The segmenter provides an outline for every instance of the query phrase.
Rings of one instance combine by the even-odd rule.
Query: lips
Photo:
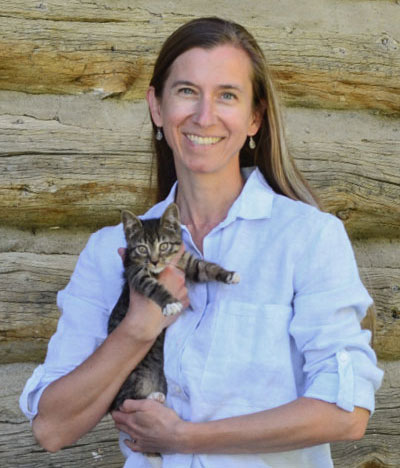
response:
[[[223,137],[204,137],[192,134],[186,134],[186,137],[193,143],[197,145],[212,145],[217,143],[223,139]]]

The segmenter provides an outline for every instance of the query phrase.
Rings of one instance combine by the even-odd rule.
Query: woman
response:
[[[124,432],[120,445],[127,458],[126,467],[151,466],[143,453],[160,452],[166,467],[333,467],[328,442],[362,438],[374,403],[374,393],[383,378],[369,344],[370,334],[358,325],[371,301],[359,278],[352,250],[341,222],[312,206],[318,203],[287,153],[276,98],[262,52],[250,34],[239,25],[215,18],[203,18],[183,25],[165,43],[157,61],[147,97],[153,123],[155,148],[158,159],[159,202],[143,217],[159,217],[173,199],[180,207],[185,248],[240,274],[242,282],[234,287],[211,283],[186,286],[181,272],[171,265],[160,276],[160,280],[188,308],[175,320],[164,318],[158,307],[132,290],[128,314],[111,336],[106,336],[106,321],[121,291],[121,262],[115,251],[125,244],[121,226],[104,229],[93,235],[81,255],[68,287],[57,296],[63,312],[56,335],[51,339],[45,364],[39,367],[28,382],[21,399],[21,407],[33,421],[33,432],[42,446],[51,452],[76,441],[101,419],[130,370],[138,364],[163,328],[168,327],[165,345],[165,371],[168,383],[167,406],[151,400],[127,401],[113,415],[117,428]]]

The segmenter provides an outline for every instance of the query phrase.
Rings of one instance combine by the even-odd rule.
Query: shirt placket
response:
[[[182,397],[187,401],[187,405],[186,409],[188,413],[187,415],[189,418],[189,410],[190,387],[183,370],[183,353],[188,352],[190,357],[190,347],[188,343],[203,319],[208,301],[209,293],[209,283],[197,283],[190,286],[190,300],[193,313],[191,322],[182,344],[179,355],[179,361],[178,374],[181,387]],[[193,241],[190,233],[187,228],[183,225],[183,237],[188,250],[197,257],[202,259],[206,258],[204,256],[195,245]],[[206,237],[204,241],[204,249],[208,242]]]

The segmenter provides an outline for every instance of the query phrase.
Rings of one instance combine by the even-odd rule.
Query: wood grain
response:
[[[400,364],[398,361],[389,363],[379,363],[385,372],[384,382],[381,388],[376,395],[376,410],[370,420],[365,437],[359,441],[351,442],[344,442],[332,444],[332,455],[335,463],[335,467],[346,468],[376,468],[380,467],[389,468],[396,468],[399,466],[400,454],[400,447],[398,443],[398,429],[400,421],[400,408],[398,397],[400,386]]]
[[[14,364],[12,365],[0,366],[0,379],[2,383],[0,387],[0,466],[10,468],[43,468],[47,467],[80,468],[90,466],[109,468],[121,468],[124,458],[118,449],[118,435],[109,416],[105,418],[89,433],[72,446],[53,454],[47,453],[37,445],[32,435],[30,424],[20,410],[18,406],[18,399],[25,383],[36,365],[29,364]]]
[[[290,16],[284,21],[271,2],[255,2],[250,10],[237,1],[204,2],[200,5],[177,5],[173,2],[135,2],[135,6],[123,1],[115,9],[110,2],[88,2],[84,6],[76,1],[76,11],[68,11],[58,0],[34,5],[20,1],[12,8],[3,0],[0,4],[0,58],[2,65],[0,72],[0,89],[37,93],[76,94],[91,92],[103,97],[118,96],[127,99],[143,98],[157,53],[163,40],[178,26],[196,16],[217,14],[222,11],[231,11],[233,18],[248,26],[260,43],[284,93],[288,105],[342,109],[375,109],[390,114],[398,114],[400,110],[400,87],[398,79],[400,66],[399,27],[394,18],[399,15],[399,7],[396,2],[384,1],[380,10],[370,2],[323,2],[331,14],[321,15],[321,2],[309,1],[308,19],[301,23],[290,10],[296,10],[295,2],[286,0],[287,8],[281,7]],[[351,29],[340,27],[343,17],[354,14],[356,22],[374,14],[376,28],[362,28],[362,22]],[[386,22],[384,30],[378,27],[384,18]],[[299,18],[304,18],[304,8]]]
[[[5,225],[14,225],[33,229],[44,226],[89,226],[95,229],[106,224],[114,224],[119,221],[121,209],[128,208],[140,213],[144,212],[152,202],[151,177],[151,160],[148,121],[147,132],[143,133],[144,121],[147,116],[143,104],[135,105],[108,106],[110,114],[103,110],[103,117],[113,119],[119,110],[119,119],[105,127],[101,127],[101,118],[93,127],[94,116],[71,119],[71,109],[66,113],[65,122],[63,116],[69,100],[61,104],[53,115],[37,115],[34,110],[29,114],[28,105],[23,116],[6,113],[0,114],[0,146],[0,216],[0,222]],[[73,103],[75,112],[95,115],[99,108],[93,101],[85,100]],[[12,111],[7,106],[3,103],[3,112]],[[121,122],[124,117],[128,122]]]
[[[399,161],[400,133],[397,119],[377,118],[371,115],[348,112],[314,111],[303,109],[293,109],[286,112],[287,129],[289,138],[289,145],[299,167],[322,200],[323,208],[343,220],[348,231],[352,237],[400,237],[400,206],[397,202],[400,198],[400,166]]]
[[[382,240],[372,239],[367,242],[359,241],[354,243],[355,252],[362,279],[365,285],[372,295],[375,302],[376,320],[376,327],[374,341],[375,348],[380,358],[391,360],[400,359],[400,265],[399,260],[400,244],[399,240]]]
[[[53,334],[56,328],[59,315],[56,305],[56,292],[65,286],[73,269],[76,260],[76,256],[60,255],[54,255],[50,256],[27,253],[0,253],[0,350],[1,362],[8,362],[40,360],[44,358],[49,337]]]

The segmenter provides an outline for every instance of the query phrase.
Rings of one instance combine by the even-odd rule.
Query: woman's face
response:
[[[259,119],[252,109],[252,88],[251,75],[252,71],[250,59],[244,51],[231,45],[221,45],[211,49],[193,48],[180,55],[172,64],[169,76],[165,84],[161,100],[156,100],[153,87],[149,89],[148,100],[154,123],[163,129],[164,136],[173,152],[178,177],[186,171],[194,173],[214,173],[223,170],[239,170],[239,151],[246,141],[247,136],[255,134],[259,127]]]

